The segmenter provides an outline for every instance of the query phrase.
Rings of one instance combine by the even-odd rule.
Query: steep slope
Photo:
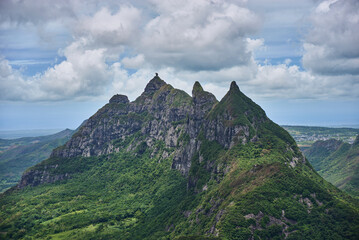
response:
[[[318,171],[322,169],[324,164],[323,160],[339,149],[340,147],[343,143],[344,142],[339,140],[333,139],[329,139],[331,140],[320,140],[315,142],[310,148],[303,150],[303,152],[310,162],[314,168]]]
[[[167,84],[157,76],[149,82],[141,96],[131,103],[124,95],[115,95],[110,102],[89,119],[65,145],[53,151],[50,158],[27,170],[17,187],[1,196],[0,231],[6,238],[67,239],[357,239],[359,225],[358,202],[346,195],[324,180],[315,172],[299,150],[295,142],[286,131],[271,121],[260,107],[242,93],[234,81],[223,99],[219,103],[212,94],[204,91],[198,81],[194,84],[192,96]]]
[[[359,197],[359,134],[353,144],[351,144],[336,140],[318,141],[310,148],[304,152],[307,157],[314,167],[322,177],[344,191],[356,197]]]
[[[0,193],[11,187],[17,184],[20,179],[23,172],[28,168],[48,158],[50,155],[53,149],[66,143],[71,137],[74,131],[67,129],[58,133],[46,136],[36,137],[28,137],[10,140],[0,139],[0,145],[2,149],[0,153]]]

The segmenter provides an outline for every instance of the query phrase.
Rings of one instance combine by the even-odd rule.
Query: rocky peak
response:
[[[121,103],[125,104],[129,103],[129,100],[127,96],[119,94],[117,94],[113,96],[109,101],[109,103]]]
[[[196,81],[193,87],[192,92],[192,97],[195,104],[208,104],[212,105],[217,102],[217,100],[213,94],[203,90],[202,86],[201,85],[198,81]]]
[[[204,92],[204,91],[201,85],[198,81],[196,81],[193,87],[192,92],[192,96],[196,96],[196,95],[201,93]]]
[[[238,86],[235,81],[232,81],[230,86],[230,90],[228,91],[232,92],[236,92],[240,91]]]
[[[150,80],[150,82],[146,85],[145,90],[144,92],[147,93],[153,93],[160,89],[163,85],[166,85],[166,82],[161,79],[158,75],[158,73],[157,72],[154,78]]]
[[[235,81],[233,81],[230,86],[230,88],[226,95],[223,98],[220,103],[222,107],[221,106],[221,111],[225,111],[226,112],[230,115],[234,117],[237,117],[242,115],[243,114],[247,117],[251,118],[250,122],[252,122],[253,118],[260,119],[267,118],[265,113],[262,108],[252,101],[251,99],[241,92],[238,86]]]
[[[179,170],[183,175],[188,175],[191,165],[191,160],[198,151],[203,141],[215,141],[223,147],[228,149],[239,143],[245,144],[257,138],[257,130],[263,128],[261,123],[271,124],[262,109],[240,91],[236,83],[232,82],[230,89],[224,98],[219,103],[214,95],[204,90],[199,82],[195,82],[192,93],[192,98],[182,90],[176,89],[164,81],[157,75],[150,80],[141,96],[131,103],[126,96],[117,94],[110,99],[110,104],[107,104],[102,108],[87,121],[80,128],[65,145],[53,151],[51,158],[62,158],[99,156],[121,151],[126,141],[131,142],[126,147],[126,151],[135,151],[140,143],[144,143],[152,150],[151,157],[158,153],[156,143],[163,142],[166,148],[173,149],[172,168]],[[272,129],[277,129],[277,126],[271,126]],[[31,179],[35,179],[31,174]]]

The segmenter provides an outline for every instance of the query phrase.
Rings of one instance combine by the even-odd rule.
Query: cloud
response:
[[[37,0],[27,1],[3,0],[0,3],[0,23],[5,23],[6,22],[10,24],[25,24],[29,23],[40,24],[45,23],[49,20],[63,19],[67,17],[74,17],[73,5],[70,0],[52,1]]]
[[[358,5],[355,1],[333,0],[322,2],[312,14],[313,29],[309,31],[305,38],[303,64],[308,71],[303,70],[289,59],[277,64],[260,64],[255,61],[254,51],[267,48],[264,38],[254,37],[261,25],[261,20],[253,10],[249,10],[245,1],[204,0],[192,1],[165,1],[153,0],[148,2],[138,1],[133,2],[103,1],[99,3],[95,1],[89,1],[89,8],[84,8],[86,1],[69,1],[67,6],[61,1],[57,1],[52,5],[45,2],[37,13],[29,13],[33,8],[25,1],[18,2],[6,0],[0,3],[10,12],[0,10],[2,23],[9,22],[16,22],[10,29],[22,24],[23,29],[28,22],[38,27],[48,20],[52,22],[42,27],[45,35],[54,26],[63,32],[68,31],[72,38],[63,48],[58,51],[62,61],[33,76],[26,76],[9,63],[21,62],[22,59],[0,59],[0,100],[39,101],[53,101],[107,98],[116,93],[127,94],[133,101],[142,91],[146,84],[153,76],[154,72],[158,72],[162,78],[175,87],[191,92],[194,81],[200,81],[206,90],[211,91],[220,99],[228,89],[230,82],[235,80],[245,93],[258,99],[292,99],[315,98],[324,99],[332,97],[345,98],[358,98],[359,65],[358,32]],[[52,7],[52,14],[40,12]],[[41,5],[41,1],[34,1],[34,6]],[[61,18],[61,12],[65,12],[65,17]],[[20,3],[24,5],[16,10],[15,6],[19,7]],[[286,5],[282,8],[288,9],[290,5]],[[289,25],[293,25],[294,17]],[[279,1],[278,6],[284,1]]]
[[[105,7],[100,9],[91,16],[81,16],[76,20],[76,24],[70,28],[73,34],[73,40],[67,47],[59,50],[59,54],[64,60],[41,73],[31,76],[24,76],[21,71],[12,68],[7,59],[1,59],[1,66],[5,73],[1,75],[1,99],[6,100],[37,101],[58,101],[70,99],[85,99],[102,97],[105,94],[111,92],[110,87],[113,83],[116,87],[121,86],[120,81],[125,82],[129,77],[125,70],[121,69],[122,65],[118,61],[121,54],[129,44],[132,44],[138,30],[138,25],[140,17],[140,11],[133,7],[123,6],[116,11],[112,12]],[[143,56],[139,54],[136,58],[125,58],[124,62],[127,67],[138,65],[143,61]],[[29,17],[28,21],[35,21]]]
[[[134,7],[124,5],[126,6],[121,6],[119,10],[113,14],[111,12],[108,8],[103,8],[98,11],[92,16],[88,16],[84,17],[79,21],[74,29],[75,33],[75,36],[85,37],[90,39],[96,44],[108,47],[114,47],[120,45],[130,45],[133,41],[140,31],[141,14],[140,10]]]
[[[13,69],[9,64],[7,60],[2,59],[1,64],[1,68],[4,72],[1,76],[1,86],[2,84],[1,95],[2,99],[21,100],[61,100],[75,98],[80,98],[100,95],[104,93],[111,79],[111,72],[105,62],[104,49],[86,49],[86,40],[78,41],[73,43],[64,50],[64,54],[66,60],[48,69],[44,72],[27,78],[18,71]]]
[[[304,44],[303,66],[309,70],[316,74],[329,75],[359,75],[359,2],[356,0],[330,0],[321,2],[312,15],[310,19],[312,21],[313,27],[306,36]]]
[[[14,11],[16,4],[12,2],[5,2],[10,10],[5,21],[14,21],[18,24],[28,22],[35,24],[42,20],[57,20],[59,12],[65,11],[70,19],[71,26],[67,26],[72,34],[73,40],[70,44],[59,52],[65,60],[34,76],[27,77],[12,68],[7,62],[2,62],[11,69],[12,73],[2,79],[2,84],[8,89],[13,88],[17,91],[7,91],[12,95],[6,94],[2,95],[2,99],[25,100],[35,101],[46,100],[82,99],[82,98],[101,96],[112,91],[107,89],[126,90],[131,96],[133,92],[140,93],[138,87],[140,82],[145,84],[159,68],[163,73],[183,71],[188,75],[193,70],[219,71],[224,68],[237,66],[233,69],[249,68],[253,61],[252,51],[263,44],[263,40],[250,39],[246,36],[258,29],[259,21],[255,14],[240,5],[242,1],[189,1],[171,1],[151,1],[152,10],[145,14],[139,9],[127,3],[120,3],[110,10],[111,2],[106,2],[99,10],[87,13],[79,11],[80,6],[85,4],[80,1],[72,3],[67,9],[61,2],[55,2],[58,6],[51,15],[41,13],[37,16],[27,13],[33,9],[30,5],[22,3],[21,10]],[[186,81],[180,80],[176,84],[191,89]],[[124,68],[138,70],[135,74],[130,75]],[[17,85],[26,86],[19,92]],[[51,8],[46,3],[42,8]],[[41,4],[37,0],[34,5]],[[22,13],[26,18],[21,18]],[[11,80],[14,76],[17,80]]]
[[[139,49],[144,55],[146,60],[155,66],[166,67],[172,67],[187,70],[216,70],[237,65],[245,65],[251,60],[251,53],[248,48],[247,36],[257,31],[261,22],[254,13],[232,1],[207,1],[203,0],[195,1],[171,1],[154,1],[157,16],[147,23],[144,28],[144,33],[141,40]]]
[[[142,54],[140,54],[134,57],[127,57],[123,58],[121,62],[123,63],[126,68],[134,69],[138,69],[142,67],[145,62],[144,55]]]

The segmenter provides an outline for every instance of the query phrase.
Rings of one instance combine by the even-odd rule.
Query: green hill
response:
[[[359,239],[359,203],[320,177],[302,155],[292,137],[282,128],[270,120],[259,106],[241,92],[234,81],[222,101],[218,102],[212,94],[204,91],[199,83],[195,83],[192,96],[171,86],[156,76],[147,85],[143,94],[131,103],[126,96],[116,95],[78,130],[66,144],[53,151],[50,158],[27,170],[18,185],[0,197],[0,230],[2,238],[15,239]]]
[[[359,197],[359,134],[353,144],[351,144],[336,140],[318,141],[313,144],[312,147],[304,151],[304,153],[313,166],[323,178],[330,182],[339,188],[356,197]]]
[[[21,176],[26,169],[48,158],[50,155],[53,149],[66,143],[70,138],[73,132],[72,130],[67,129],[58,133],[46,136],[36,137],[27,137],[9,140],[5,139],[0,139],[0,193],[11,187],[17,184],[17,183],[21,178]]]

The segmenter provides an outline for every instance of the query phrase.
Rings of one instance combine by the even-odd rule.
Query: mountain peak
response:
[[[235,81],[232,81],[230,86],[230,90],[231,92],[235,91],[237,91],[235,92],[240,91],[238,86]]]
[[[201,85],[198,81],[196,81],[193,86],[192,93],[193,96],[196,95],[196,94],[204,91]]]
[[[241,123],[239,124],[250,126],[258,124],[259,125],[264,121],[268,120],[267,119],[266,115],[262,108],[255,103],[248,97],[240,91],[238,86],[234,80],[230,86],[229,90],[216,107],[211,111],[210,115],[213,119],[221,115],[225,116],[229,115],[232,119],[236,119],[239,121],[233,121],[233,123]]]
[[[197,80],[194,85],[193,84],[192,95],[194,103],[199,104],[208,104],[212,106],[213,104],[217,102],[217,100],[213,94],[203,90],[203,89],[201,85]]]
[[[145,88],[145,92],[152,93],[158,90],[164,85],[166,85],[166,82],[161,79],[158,75],[158,73],[156,73],[156,74],[150,81],[146,86]]]
[[[129,100],[127,96],[125,95],[117,94],[113,96],[109,101],[109,103],[122,103],[124,104],[129,103]]]

